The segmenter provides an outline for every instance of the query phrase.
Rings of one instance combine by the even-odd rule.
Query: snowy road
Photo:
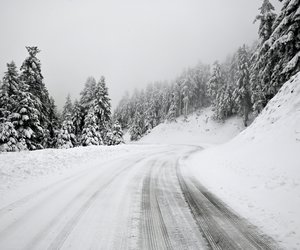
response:
[[[0,208],[0,249],[278,249],[271,239],[258,233],[254,226],[240,218],[192,177],[184,166],[185,158],[202,148],[191,146],[170,146],[166,147],[158,146],[144,152],[132,153],[93,167],[77,171],[49,184],[36,187],[34,191]]]

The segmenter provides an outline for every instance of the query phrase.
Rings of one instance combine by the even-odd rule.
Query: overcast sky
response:
[[[25,46],[30,45],[37,45],[41,50],[39,56],[46,85],[50,93],[54,97],[59,108],[63,106],[66,96],[69,92],[73,99],[78,98],[87,76],[94,76],[97,80],[103,74],[106,78],[114,107],[127,89],[131,91],[136,87],[140,88],[150,82],[158,80],[172,80],[186,67],[195,65],[199,61],[210,63],[217,59],[221,60],[244,43],[251,44],[257,37],[257,26],[252,23],[263,0],[48,0],[0,0],[0,69],[1,79],[6,68],[6,63],[14,60],[19,68],[27,54]],[[280,6],[277,0],[271,1],[276,7]]]

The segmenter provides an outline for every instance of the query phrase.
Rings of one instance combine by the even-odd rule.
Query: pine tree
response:
[[[70,95],[68,95],[63,109],[62,115],[63,123],[62,121],[62,126],[58,133],[57,138],[57,148],[72,148],[77,145],[77,142],[76,137],[74,133],[75,132],[75,128],[72,121],[72,117],[73,107]]]
[[[268,57],[267,48],[266,44],[271,35],[273,31],[273,26],[277,15],[273,12],[274,8],[272,4],[267,0],[263,0],[263,3],[260,9],[260,14],[256,18],[254,22],[260,21],[258,34],[259,33],[260,42],[250,61],[252,66],[250,72],[251,100],[253,104],[253,110],[258,113],[262,111],[267,102],[273,95],[270,91],[267,91],[270,80],[271,74],[272,69],[270,67],[263,69],[268,63]],[[262,77],[262,73],[264,70],[264,77]]]
[[[23,150],[28,148],[29,150],[44,148],[40,142],[44,133],[39,121],[39,104],[31,93],[28,92],[28,86],[21,81],[19,79],[15,64],[13,62],[7,65],[8,69],[4,76],[3,83],[1,90],[1,119],[3,123],[2,128],[2,135],[1,144],[3,144],[3,149],[8,150],[7,145],[10,150]]]
[[[187,118],[189,105],[189,94],[188,87],[186,84],[183,88],[182,95],[183,93],[183,112],[185,119]]]
[[[66,100],[65,104],[63,108],[62,117],[63,119],[67,119],[65,118],[71,116],[71,115],[73,112],[73,105],[72,103],[70,94],[68,94]]]
[[[49,119],[48,128],[49,134],[48,147],[53,148],[55,148],[57,143],[56,141],[57,137],[56,135],[57,135],[59,128],[59,114],[55,105],[55,102],[53,98],[51,96],[50,98],[49,112],[48,121]]]
[[[167,117],[168,121],[176,121],[177,113],[177,104],[178,102],[176,97],[177,97],[176,93],[173,93],[171,104],[169,109]]]
[[[31,150],[42,149],[43,145],[42,143],[45,139],[45,133],[43,127],[41,126],[39,118],[40,116],[41,105],[31,93],[27,91],[25,84],[22,89],[25,91],[21,91],[18,99],[19,101],[19,106],[14,111],[11,116],[11,120],[16,130],[18,131],[21,141],[25,141],[28,149]]]
[[[129,127],[130,113],[130,97],[128,92],[126,92],[122,99],[120,101],[114,112],[114,116],[113,114],[114,120],[118,121],[122,128],[127,128]]]
[[[220,89],[216,98],[215,115],[215,117],[219,120],[223,121],[235,113],[235,105],[233,97],[233,86],[230,84],[225,84],[227,85],[222,85]]]
[[[95,90],[95,97],[92,105],[94,110],[95,114],[97,117],[98,124],[102,138],[105,144],[108,139],[107,134],[111,125],[111,108],[110,99],[108,95],[108,90],[106,86],[105,80],[106,79],[102,76],[100,80],[96,85]]]
[[[75,100],[71,118],[74,125],[74,133],[78,139],[82,131],[84,123],[84,117],[83,108],[77,100]]]
[[[87,79],[83,90],[80,94],[81,96],[80,101],[80,105],[82,106],[84,114],[84,116],[87,114],[95,98],[96,86],[97,85],[96,82],[95,78],[91,77],[87,77],[89,78]]]
[[[48,147],[50,139],[49,122],[50,124],[49,118],[49,114],[54,112],[50,108],[52,107],[49,94],[47,90],[43,81],[43,77],[41,71],[41,65],[40,60],[36,56],[40,51],[36,46],[26,47],[29,54],[30,55],[26,58],[21,67],[21,74],[20,78],[23,83],[27,86],[27,90],[31,95],[32,101],[38,103],[35,107],[38,111],[36,113],[39,125],[43,129],[39,132],[44,134],[35,139],[37,140],[40,139],[41,141],[37,143],[42,147]]]
[[[260,108],[261,104],[264,105],[276,94],[282,85],[286,81],[300,70],[300,39],[299,35],[300,31],[300,15],[299,8],[300,0],[285,0],[280,15],[275,20],[272,26],[272,31],[268,39],[263,42],[256,53],[255,57],[256,57],[255,67],[253,71],[251,82],[252,89],[256,90],[256,95],[251,98],[255,101],[254,106]]]
[[[56,147],[59,148],[66,148],[64,149],[73,148],[76,144],[76,138],[74,134],[74,126],[71,120],[69,119],[67,119],[63,121],[62,126],[58,133],[57,138]]]
[[[108,88],[107,88],[104,76],[102,76],[100,80],[99,85],[101,86],[101,90],[99,98],[101,100],[101,104],[103,111],[103,119],[105,123],[110,123],[111,119],[111,101],[108,94]]]
[[[134,121],[129,131],[130,135],[130,140],[132,141],[136,141],[140,139],[141,138],[143,134],[142,129],[138,120],[139,119],[138,115],[137,117]]]
[[[145,118],[144,105],[143,107],[144,101],[144,96],[143,91],[140,95],[140,96],[136,102],[136,110],[134,115],[132,124],[130,130],[129,128],[130,138],[132,141],[136,141],[140,139],[146,131],[145,126]]]
[[[19,78],[17,70],[17,68],[14,62],[12,62],[7,64],[7,70],[3,78],[3,83],[0,88],[0,122],[3,121],[3,122],[9,120],[9,115],[15,110],[18,105],[18,101],[17,100],[20,90],[20,85]]]
[[[83,146],[100,145],[104,144],[103,143],[100,132],[99,133],[99,128],[97,124],[97,117],[93,108],[90,108],[90,109],[85,117],[83,131],[82,129],[81,144]]]
[[[213,104],[214,105],[216,105],[216,99],[219,91],[221,87],[224,83],[224,81],[221,70],[221,67],[218,61],[216,61],[213,65],[212,73],[211,78],[210,78],[208,83],[207,90]]]
[[[209,66],[201,63],[199,63],[191,72],[190,79],[191,83],[195,86],[193,91],[192,92],[192,96],[191,100],[190,105],[194,106],[195,109],[199,109],[208,104],[207,87],[207,83],[209,80],[210,74],[210,70]]]
[[[113,126],[113,132],[112,130],[113,138],[113,145],[118,145],[124,143],[123,134],[122,128],[121,127],[118,122],[115,122]]]
[[[238,78],[237,85],[235,89],[233,94],[239,110],[239,113],[244,116],[243,117],[244,121],[244,125],[247,126],[248,117],[252,107],[251,104],[250,80],[249,63],[249,55],[245,45],[239,49],[238,52]]]
[[[259,29],[258,34],[259,32],[259,38],[261,39],[261,43],[265,42],[269,38],[272,33],[272,27],[276,18],[276,14],[274,12],[274,7],[270,2],[269,0],[263,0],[262,6],[259,8],[260,12],[260,14],[256,17],[254,22],[259,21],[260,21]]]

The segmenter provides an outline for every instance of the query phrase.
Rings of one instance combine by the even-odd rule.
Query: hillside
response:
[[[300,245],[300,169],[300,73],[285,84],[280,91],[269,103],[259,117],[254,121],[250,127],[226,144],[206,150],[192,157],[188,164],[192,173],[210,190],[221,198],[234,209],[275,238],[282,242],[283,246],[288,249],[299,249]]]
[[[143,143],[195,144],[210,147],[192,156],[186,163],[191,174],[197,177],[202,184],[240,214],[258,226],[264,231],[280,241],[286,249],[300,249],[300,170],[300,72],[282,87],[278,94],[272,99],[262,112],[248,128],[243,131],[242,121],[237,118],[230,119],[223,124],[215,122],[210,118],[212,114],[211,109],[206,109],[189,117],[187,123],[181,119],[174,123],[165,123],[158,126],[149,134],[139,141]],[[213,144],[221,144],[212,147]]]
[[[241,118],[237,117],[230,118],[224,122],[217,121],[212,118],[213,112],[211,108],[205,108],[189,116],[187,120],[180,116],[175,122],[166,122],[157,126],[147,135],[140,139],[138,143],[149,144],[153,143],[166,144],[187,144],[200,145],[204,147],[208,147],[217,144],[224,143],[238,134],[244,129],[244,126]]]

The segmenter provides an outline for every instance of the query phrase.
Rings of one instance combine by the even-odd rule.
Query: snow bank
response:
[[[190,168],[192,174],[196,175],[203,185],[222,199],[239,213],[260,227],[264,231],[280,241],[285,249],[300,249],[300,122],[300,73],[284,84],[280,91],[269,103],[252,125],[231,141],[223,145],[208,149],[191,157],[187,163]]]
[[[62,175],[69,171],[73,173],[76,168],[79,172],[83,168],[91,167],[97,164],[99,165],[103,162],[124,156],[130,152],[141,152],[147,148],[131,145],[130,147],[126,145],[120,145],[116,146],[100,146],[80,147],[69,149],[49,149],[34,151],[28,151],[4,153],[0,153],[0,199],[8,189],[14,189],[21,184],[25,182],[32,182],[40,180],[44,181],[48,180],[51,175],[54,177],[58,175]]]
[[[147,135],[142,138],[138,143],[149,144],[153,143],[170,144],[189,144],[205,146],[209,146],[213,144],[218,144],[223,143],[234,137],[244,129],[243,121],[238,117],[234,117],[229,119],[225,122],[218,122],[212,118],[213,112],[211,108],[207,108],[200,111],[189,116],[187,120],[182,117],[178,118],[176,122],[171,122],[173,123],[166,122],[157,126]]]

